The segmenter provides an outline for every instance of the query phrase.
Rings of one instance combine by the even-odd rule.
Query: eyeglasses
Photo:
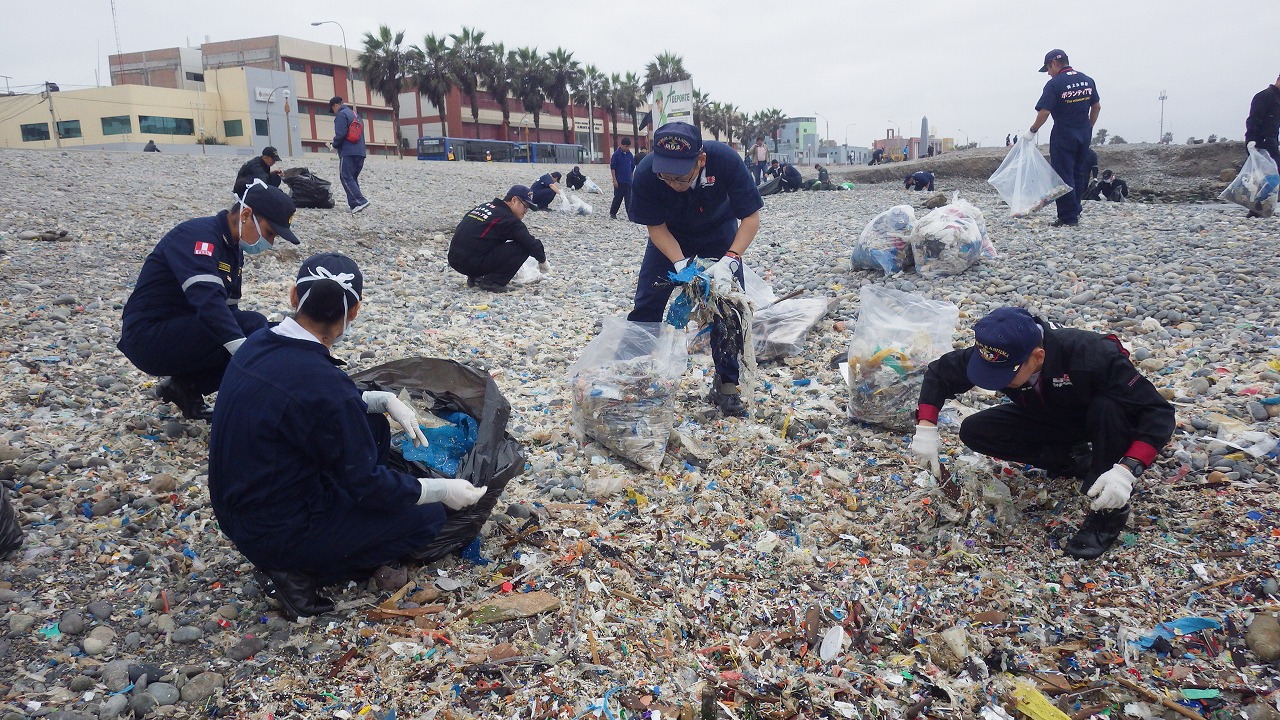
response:
[[[682,176],[675,176],[664,173],[658,173],[658,177],[662,180],[671,184],[686,185],[692,185],[698,171],[696,165],[693,170]]]

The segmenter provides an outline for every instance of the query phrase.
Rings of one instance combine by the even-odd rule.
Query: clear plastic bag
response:
[[[801,354],[808,332],[829,312],[835,301],[824,298],[791,298],[779,301],[771,286],[748,266],[743,263],[744,293],[755,310],[752,319],[752,340],[757,362],[770,361]],[[692,335],[689,344],[689,353],[707,353],[710,347],[708,333]]]
[[[562,190],[559,196],[560,202],[557,207],[560,212],[572,215],[590,215],[593,211],[593,207],[567,190]]]
[[[1248,147],[1248,157],[1241,170],[1219,197],[1224,200],[1238,204],[1263,217],[1271,217],[1274,213],[1280,186],[1280,173],[1275,162],[1268,153],[1257,149],[1254,142],[1249,142]]]
[[[852,418],[898,431],[906,431],[914,427],[920,389],[928,363],[950,349],[952,337],[958,317],[958,308],[953,304],[879,286],[867,285],[860,291],[860,309],[848,355],[848,379],[851,393],[848,413]]]
[[[897,205],[879,214],[868,223],[853,246],[851,258],[852,267],[873,270],[880,269],[887,275],[910,269],[914,263],[911,251],[910,238],[916,220],[914,208],[909,205]]]
[[[1041,153],[1034,139],[1014,143],[1001,164],[988,180],[1010,208],[1012,217],[1023,217],[1038,211],[1059,197],[1072,191],[1071,187],[1056,173]]]
[[[958,274],[981,261],[983,257],[994,258],[996,253],[988,235],[983,214],[977,207],[961,199],[957,195],[949,204],[931,211],[915,223],[911,237],[910,244],[916,270],[928,279]]]
[[[572,399],[571,415],[575,433],[581,437],[590,437],[624,458],[655,473],[660,468],[670,433],[675,423],[675,409],[680,380],[687,367],[686,335],[665,323],[639,323],[614,317],[605,319],[602,332],[588,344],[568,373]]]
[[[582,189],[586,192],[596,194],[601,194],[602,192],[601,188],[590,178],[586,178]]]
[[[543,280],[545,276],[538,268],[538,263],[535,258],[531,257],[524,262],[510,282],[517,285],[525,285],[535,283]]]

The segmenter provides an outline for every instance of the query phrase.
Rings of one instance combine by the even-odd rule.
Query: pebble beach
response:
[[[445,357],[487,369],[513,407],[508,431],[524,445],[527,462],[484,529],[479,555],[389,571],[363,583],[331,588],[337,612],[290,623],[262,595],[245,560],[219,531],[206,490],[208,424],[185,420],[117,350],[121,310],[146,255],[173,225],[227,208],[240,157],[3,150],[0,230],[0,477],[26,531],[25,545],[0,562],[0,719],[157,717],[442,718],[1008,718],[1042,700],[1065,717],[1178,717],[1223,708],[1248,719],[1280,718],[1280,588],[1280,475],[1276,447],[1280,390],[1280,218],[1246,220],[1243,207],[1217,203],[1087,203],[1078,227],[1052,228],[1053,208],[1016,220],[982,179],[939,176],[938,190],[978,206],[999,256],[958,275],[935,279],[850,269],[850,248],[867,222],[894,204],[914,204],[918,217],[929,194],[904,192],[901,180],[766,197],[761,232],[743,259],[781,295],[796,290],[832,303],[798,355],[759,365],[748,419],[724,419],[702,400],[713,373],[709,357],[695,354],[680,386],[675,433],[659,472],[643,470],[572,434],[566,372],[606,318],[629,312],[646,237],[643,227],[608,217],[610,195],[578,194],[594,213],[529,212],[525,223],[546,244],[551,276],[501,295],[472,289],[444,262],[452,229],[468,208],[561,167],[368,158],[360,183],[372,206],[358,215],[346,214],[333,155],[283,159],[333,183],[337,210],[299,210],[292,226],[303,243],[247,259],[242,308],[281,316],[299,263],[314,252],[345,252],[363,268],[365,295],[359,318],[333,350],[354,372],[407,356]],[[1178,431],[1136,489],[1129,533],[1098,561],[1081,563],[1060,552],[1087,509],[1072,484],[990,459],[973,458],[973,470],[1007,489],[946,498],[906,452],[910,436],[850,421],[847,386],[836,366],[858,321],[860,288],[873,283],[958,305],[955,347],[970,343],[975,320],[1001,305],[1018,305],[1058,325],[1118,334],[1138,367],[1177,408]],[[978,389],[961,396],[942,426],[944,456],[958,467],[958,416],[999,401]],[[1162,624],[1193,616],[1217,625],[1160,636]],[[608,192],[607,166],[582,166]]]

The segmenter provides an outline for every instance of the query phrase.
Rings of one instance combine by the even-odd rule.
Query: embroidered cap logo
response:
[[[687,139],[676,136],[668,136],[663,138],[657,143],[657,147],[665,151],[682,154],[687,153],[691,150],[692,146]]]
[[[983,360],[989,363],[996,364],[1002,364],[1009,361],[1009,354],[1004,350],[980,343],[976,343],[978,350]]]

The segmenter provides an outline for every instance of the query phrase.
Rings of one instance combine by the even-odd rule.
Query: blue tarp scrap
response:
[[[1222,623],[1211,618],[1190,616],[1160,623],[1153,629],[1151,634],[1130,642],[1145,649],[1150,649],[1158,637],[1171,640],[1181,635],[1208,629],[1221,629]]]
[[[450,424],[434,428],[421,427],[428,441],[428,447],[417,447],[406,436],[401,436],[399,448],[406,460],[421,462],[448,477],[456,477],[462,458],[474,447],[478,433],[478,423],[474,418],[462,412],[443,413],[439,417]]]

